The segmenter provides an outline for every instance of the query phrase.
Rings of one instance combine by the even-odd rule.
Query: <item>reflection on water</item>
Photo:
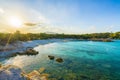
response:
[[[51,80],[120,80],[120,41],[110,42],[100,42],[82,41],[73,41],[69,42],[62,42],[54,43],[43,45],[38,45],[40,46],[33,48],[38,51],[39,51],[39,54],[35,56],[17,56],[7,60],[3,61],[5,65],[6,64],[13,64],[18,66],[22,68],[27,72],[29,72],[35,69],[39,69],[40,67],[44,67],[46,68],[45,72],[50,74],[51,76],[50,75]],[[54,61],[49,60],[48,55],[54,55],[55,57],[56,58],[61,57],[65,60],[64,61],[63,63],[57,63],[54,59]]]

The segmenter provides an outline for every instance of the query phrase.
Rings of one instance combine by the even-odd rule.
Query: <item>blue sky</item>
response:
[[[0,12],[4,11],[5,13],[6,11],[6,15],[9,14],[14,15],[18,15],[22,17],[24,22],[29,22],[40,23],[40,25],[38,25],[30,27],[23,27],[26,32],[49,32],[68,33],[77,33],[77,34],[81,33],[85,33],[104,32],[113,32],[120,31],[120,0],[1,0],[0,3]],[[2,14],[0,14],[0,17],[4,18]],[[4,21],[0,21],[2,25],[2,23]],[[6,27],[3,31],[5,31]]]

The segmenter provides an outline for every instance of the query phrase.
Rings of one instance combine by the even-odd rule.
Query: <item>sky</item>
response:
[[[40,33],[41,32],[56,33],[79,34],[88,33],[111,32],[115,32],[120,31],[120,0],[0,0],[0,32],[13,32],[17,30],[19,30],[22,32]],[[21,27],[16,27],[16,26],[20,26]]]

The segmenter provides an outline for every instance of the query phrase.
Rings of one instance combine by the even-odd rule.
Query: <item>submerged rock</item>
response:
[[[109,64],[102,64],[103,67],[107,68],[111,68],[111,65]]]
[[[57,58],[56,61],[60,63],[64,62],[63,61],[63,59],[61,58]]]
[[[0,69],[0,80],[48,80],[48,78],[49,74],[45,73],[41,73],[46,69],[44,68],[40,68],[40,70],[39,71],[35,70],[34,70],[31,72],[27,74],[21,69],[19,67],[12,65],[7,65],[5,66],[1,66]]]
[[[41,73],[45,71],[45,68],[43,67],[39,69],[39,73]]]
[[[33,71],[27,75],[28,79],[31,80],[48,80],[46,75],[43,75],[38,72],[38,71],[35,70]]]
[[[54,60],[55,57],[51,55],[48,55],[48,56],[50,60]]]
[[[27,75],[28,77],[28,79],[32,80],[36,79],[34,80],[41,80],[40,77],[40,73],[37,71],[35,70],[31,72]]]
[[[49,77],[50,75],[51,74],[44,73],[40,75],[43,76]]]
[[[11,65],[6,65],[8,66],[2,66],[0,69],[0,80],[27,80],[27,79],[25,76],[21,75],[25,73],[19,68],[15,66]]]

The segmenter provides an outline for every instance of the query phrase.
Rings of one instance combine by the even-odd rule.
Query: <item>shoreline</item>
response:
[[[6,48],[5,50],[5,46],[0,46],[3,48],[0,48],[4,50],[0,50],[0,58],[5,58],[9,57],[13,55],[15,55],[15,53],[20,52],[25,52],[28,47],[34,48],[35,47],[40,45],[44,45],[50,43],[58,42],[62,42],[66,40],[66,41],[70,40],[69,41],[73,39],[48,39],[44,40],[36,40],[24,42],[20,41],[12,44],[9,44]]]
[[[108,39],[46,39],[42,40],[37,40],[22,42],[24,41],[19,41],[15,43],[10,44],[6,46],[1,46],[0,44],[0,58],[4,58],[9,57],[13,55],[18,55],[15,53],[21,52],[25,52],[25,50],[29,47],[33,48],[40,45],[43,45],[56,42],[60,42],[75,41],[92,41],[97,42],[95,41],[102,42],[113,42],[113,40],[108,40],[110,39],[106,40]]]
[[[84,61],[82,61],[82,59],[84,60],[83,58],[80,59],[73,56],[74,58],[72,59],[70,55],[68,58],[65,58],[63,57],[64,60],[64,59],[66,64],[63,63],[62,66],[65,66],[65,67],[61,68],[61,70],[59,70],[59,67],[55,65],[59,65],[60,66],[61,64],[54,64],[50,60],[51,63],[50,64],[48,64],[49,62],[48,62],[44,64],[44,63],[41,62],[42,60],[46,60],[47,61],[47,59],[46,59],[48,54],[50,54],[48,53],[48,54],[46,54],[46,57],[43,57],[43,59],[41,59],[41,57],[36,57],[41,55],[37,55],[37,56],[32,56],[33,58],[26,59],[26,57],[28,57],[28,56],[21,58],[16,57],[16,59],[10,60],[10,61],[14,61],[18,63],[16,60],[16,59],[20,59],[17,61],[22,60],[23,63],[25,61],[33,60],[33,59],[38,58],[35,61],[30,61],[31,62],[30,65],[28,64],[29,65],[29,67],[31,67],[31,68],[28,68],[28,66],[26,67],[27,69],[23,68],[23,70],[27,72],[27,70],[31,70],[27,74],[29,74],[30,72],[34,71],[33,73],[35,74],[35,73],[38,73],[36,72],[36,69],[38,72],[39,68],[45,67],[44,68],[47,69],[45,70],[45,73],[49,73],[50,74],[50,77],[49,78],[53,78],[53,77],[51,77],[52,76],[54,75],[56,79],[57,78],[56,80],[58,79],[58,75],[60,75],[61,77],[66,79],[66,77],[71,77],[72,75],[75,76],[75,79],[79,78],[80,79],[83,77],[84,78],[84,77],[88,79],[95,79],[96,77],[94,77],[95,74],[94,74],[95,72],[94,71],[91,73],[91,75],[88,75],[86,76],[86,73],[82,75],[82,72],[81,74],[80,77],[77,76],[77,74],[79,74],[79,72],[67,72],[68,74],[75,73],[69,76],[63,76],[62,74],[66,74],[64,71],[66,71],[67,69],[69,69],[69,66],[72,64],[72,66],[71,66],[72,68],[70,70],[73,70],[74,71],[74,70],[76,71],[75,69],[78,69],[78,71],[80,70],[77,67],[74,67],[74,66],[78,65],[79,61],[82,61],[83,63],[80,65],[78,67],[81,67],[82,66],[83,69],[86,69],[90,67],[90,69],[89,70],[92,70],[94,67],[96,67],[96,70],[95,71],[98,71],[99,70],[99,65],[98,66],[96,65],[96,66],[94,66],[94,61],[92,62],[91,61],[89,62],[90,59],[85,59],[85,62],[86,60],[88,61],[88,63],[84,63]],[[109,63],[107,63],[107,61],[104,63],[105,60],[103,58],[100,58],[103,59],[103,61],[102,60],[97,60],[99,64],[99,62],[103,62],[103,63],[100,63],[103,66],[107,67],[107,68],[111,68],[111,65],[109,65]],[[80,43],[79,42],[82,43],[82,42],[84,43],[87,42],[88,44],[91,43],[91,41],[81,41],[81,42],[80,41],[73,41],[75,44],[78,44],[76,42]],[[61,74],[55,75],[57,72],[51,72],[54,71],[54,69],[57,70],[58,69],[59,71],[61,71]],[[66,44],[66,40],[63,40],[64,42],[58,42],[58,44],[61,44],[61,43],[64,44],[65,43]],[[48,64],[48,66],[50,66],[51,67],[51,69],[48,68],[48,67],[44,66],[45,65]],[[105,73],[103,72],[103,75],[100,75],[101,78],[104,78],[104,76],[103,76]],[[34,43],[34,41],[31,41],[27,43],[31,43],[31,44]],[[84,46],[84,44],[78,45],[82,47]],[[90,53],[87,53],[89,56],[94,56],[95,57],[94,55],[89,55]],[[99,42],[94,42],[92,44],[98,43],[99,44]],[[46,51],[49,48],[49,46],[48,47],[46,47]],[[111,46],[109,51],[112,50],[112,47]],[[104,42],[100,42],[100,44],[103,44]],[[101,55],[103,55],[103,53],[101,53],[101,50],[100,50]],[[87,49],[87,46],[83,48]],[[40,49],[41,52],[43,49]],[[106,76],[107,79],[109,76]],[[52,45],[48,43],[48,45]],[[111,43],[107,43],[111,45]],[[68,50],[72,50],[68,48]],[[8,65],[8,64],[4,64],[4,65]],[[93,68],[91,69],[91,65]],[[90,50],[91,51],[92,49],[90,49],[88,51]],[[50,71],[51,73],[47,72]],[[36,41],[36,42],[39,42],[39,41]],[[94,50],[94,47],[93,47],[93,50]],[[95,52],[97,49],[95,49]],[[79,54],[74,51],[77,54]],[[94,54],[94,51],[92,52]],[[25,62],[25,65],[27,62]],[[42,66],[39,66],[39,65],[42,65]],[[53,65],[53,66],[50,66],[50,65]],[[37,67],[34,67],[34,66],[37,66]],[[55,68],[53,66],[56,66]],[[64,70],[64,68],[66,69],[66,70]],[[105,68],[103,68],[103,71]],[[65,50],[67,49],[66,47]],[[69,41],[67,43],[69,43]],[[70,41],[71,43],[72,41]],[[118,43],[119,41],[117,41]],[[112,46],[114,46],[113,44]],[[107,48],[107,46],[105,46]],[[38,49],[40,48],[38,47]],[[100,48],[98,47],[98,49]],[[61,54],[62,52],[60,52]],[[79,60],[77,61],[77,59]],[[34,62],[36,63],[34,64]],[[21,65],[20,63],[19,65]],[[114,79],[112,78],[114,75],[111,78]],[[108,48],[109,48],[109,45]],[[99,53],[98,53],[99,56]],[[29,46],[27,45],[27,46]],[[90,48],[88,47],[88,48]],[[118,48],[118,49],[120,49]],[[95,55],[97,55],[95,54]],[[53,56],[55,56],[53,55]],[[103,57],[101,56],[101,57]],[[76,60],[74,61],[74,60]],[[111,61],[113,61],[111,60]],[[71,61],[73,61],[71,62]],[[55,63],[57,63],[55,62]],[[72,63],[70,64],[70,63]],[[116,41],[115,42],[116,42]],[[54,44],[54,43],[53,43]],[[55,43],[56,44],[56,43]],[[106,43],[105,43],[106,44]],[[46,44],[47,45],[47,44]],[[43,45],[44,46],[44,45]],[[68,45],[69,46],[69,45]],[[82,45],[83,45],[83,46]],[[61,46],[60,46],[61,47]],[[67,46],[66,46],[67,47]],[[63,48],[64,48],[64,47]],[[104,51],[103,51],[104,52]],[[56,52],[55,52],[56,53]],[[64,53],[64,52],[63,52]],[[44,53],[43,53],[44,54]],[[108,54],[107,54],[108,55]],[[84,58],[85,58],[85,57]],[[107,58],[107,57],[106,57]],[[23,59],[24,58],[24,59]],[[107,60],[107,59],[106,59]],[[29,62],[28,63],[29,63]],[[39,63],[40,62],[40,63]],[[33,63],[33,64],[32,64]],[[24,64],[23,64],[24,65]],[[64,65],[63,64],[64,64]],[[105,65],[104,65],[105,64]],[[106,65],[107,64],[107,65]],[[31,65],[31,66],[30,66]],[[20,67],[20,66],[19,66]],[[21,67],[22,68],[22,67]],[[35,70],[35,71],[34,71]],[[84,72],[84,71],[83,72]],[[86,71],[85,72],[86,72]],[[100,73],[101,74],[101,73]],[[69,78],[70,79],[70,78]],[[119,78],[118,79],[119,79]]]

